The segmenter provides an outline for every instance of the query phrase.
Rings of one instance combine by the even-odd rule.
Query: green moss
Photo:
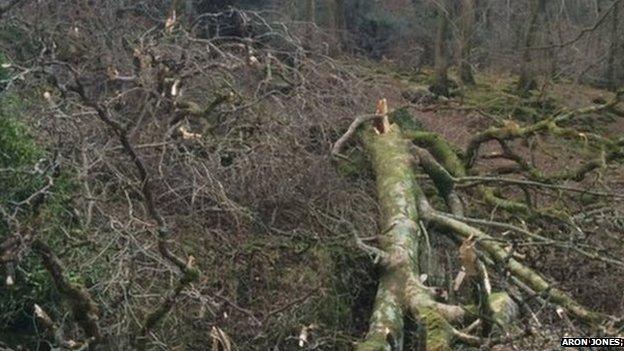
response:
[[[422,122],[418,120],[405,108],[401,108],[394,111],[389,115],[391,122],[395,123],[400,126],[401,130],[406,131],[416,131],[423,130],[423,126]]]
[[[385,337],[385,336],[379,333],[374,336],[370,337],[364,342],[358,345],[357,351],[393,351],[392,346],[388,342]]]
[[[0,27],[0,41],[7,43],[12,43],[12,48],[16,61],[23,62],[28,60],[39,54],[41,50],[40,43],[38,40],[33,40],[30,34],[21,26],[9,22],[11,21],[4,21],[7,23]],[[0,62],[2,62],[2,58],[0,56]]]
[[[450,351],[451,349],[452,338],[451,327],[447,321],[440,314],[433,310],[425,308],[420,311],[420,317],[422,322],[426,325],[427,341],[426,343],[428,351]]]
[[[488,298],[488,302],[493,315],[492,316],[494,320],[498,323],[504,326],[510,324],[514,320],[518,313],[518,307],[508,294],[504,292],[498,292],[496,293],[492,293]]]
[[[25,200],[45,184],[45,177],[34,171],[34,167],[38,160],[43,154],[42,150],[36,145],[25,124],[21,123],[15,116],[20,113],[21,107],[15,98],[0,96],[0,166],[3,170],[0,174],[0,202],[6,211],[13,211],[13,203]],[[7,235],[7,223],[1,222],[0,227],[0,237]]]
[[[1,65],[6,61],[5,56],[1,51],[0,53],[0,80],[3,80],[8,78],[8,71]]]
[[[517,95],[514,82],[511,78],[498,75],[489,76],[486,74],[482,74],[480,79],[484,82],[464,90],[464,103],[469,106],[474,106],[492,116],[499,119],[507,119],[511,118],[522,121],[533,122],[540,120],[545,116],[552,114],[556,110],[557,105],[553,97],[541,91],[533,91],[529,94],[522,96]]]
[[[5,95],[0,97],[0,169],[4,169],[0,173],[0,204],[4,211],[11,212],[16,210],[16,204],[25,200],[48,183],[48,178],[53,172],[49,167],[51,157],[46,152],[43,146],[37,144],[28,127],[19,118],[25,107],[17,98]],[[78,238],[82,232],[70,209],[73,194],[76,187],[68,174],[54,175],[52,187],[48,189],[44,201],[33,200],[30,205],[21,205],[19,209],[17,219],[22,227],[33,227],[33,234],[44,240],[58,253],[70,255],[70,251],[81,251],[89,248],[67,248],[67,233]],[[59,295],[38,258],[33,255],[22,255],[19,263],[16,268],[15,283],[10,289],[0,288],[0,329],[28,329],[32,327],[32,307],[35,302],[48,311],[54,313],[58,307]],[[4,221],[0,223],[0,242],[13,233],[11,224]],[[70,269],[65,272],[70,282],[83,284],[84,280]],[[0,277],[6,275],[0,266]]]
[[[508,212],[513,213],[528,214],[530,211],[528,207],[524,204],[520,202],[515,201],[506,199],[500,197],[495,194],[492,188],[488,187],[480,187],[485,201],[492,206],[500,208]]]
[[[377,192],[384,222],[382,225],[389,228],[396,217],[400,215],[417,221],[418,216],[415,201],[421,191],[417,184],[412,171],[411,155],[407,148],[408,144],[400,130],[400,127],[391,128],[389,132],[383,135],[376,135],[372,132],[372,128],[366,131],[363,136],[365,143],[370,150],[377,180]],[[405,240],[414,241],[410,233],[405,233]]]
[[[476,106],[483,111],[493,115],[505,118],[513,114],[515,107],[519,104],[520,98],[512,94],[505,93],[505,89],[508,84],[504,81],[500,82],[496,81],[489,81],[491,82],[477,84],[469,89],[465,89],[464,94],[465,104],[472,106]],[[488,77],[483,77],[484,81]]]
[[[595,195],[590,194],[582,193],[579,198],[579,200],[584,206],[591,205],[597,203],[600,199],[600,197]]]
[[[362,176],[362,175],[369,176],[366,165],[367,161],[365,155],[359,152],[354,152],[347,155],[350,161],[342,161],[337,163],[338,170],[343,176],[351,178],[358,178]]]
[[[416,144],[427,149],[438,162],[455,177],[461,177],[465,175],[465,171],[462,163],[458,155],[458,151],[442,137],[435,133],[420,131],[410,132],[412,131],[405,131],[404,133],[407,138],[412,140]]]

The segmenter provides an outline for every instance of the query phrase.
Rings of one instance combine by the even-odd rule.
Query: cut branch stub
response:
[[[375,125],[375,129],[378,134],[383,134],[387,133],[390,128],[390,125],[388,117],[388,110],[387,101],[384,97],[383,99],[378,100],[375,114],[376,116],[374,123]]]

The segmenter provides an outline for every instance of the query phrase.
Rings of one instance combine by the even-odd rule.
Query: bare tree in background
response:
[[[475,80],[472,68],[469,61],[470,52],[472,48],[473,39],[475,28],[476,13],[475,0],[461,0],[458,23],[459,30],[457,42],[458,42],[458,57],[459,75],[463,84],[470,85],[475,85]]]
[[[610,43],[607,66],[607,72],[608,88],[614,92],[620,85],[618,78],[618,74],[617,61],[619,56],[620,66],[621,66],[622,57],[617,54],[622,52],[621,48],[623,40],[621,38],[619,26],[620,14],[619,15],[620,7],[616,2],[612,10],[611,19],[611,28]]]
[[[450,22],[449,15],[450,10],[445,1],[435,2],[437,17],[437,27],[434,48],[434,80],[430,88],[431,92],[436,95],[449,96],[449,80],[448,76],[449,60],[448,38],[450,34],[449,26]]]
[[[306,17],[306,20],[311,23],[316,23],[316,0],[306,0],[306,9],[305,13]]]
[[[332,6],[331,7],[332,30],[340,46],[345,45],[345,10],[346,12],[345,4],[345,0],[328,0]]]
[[[529,4],[529,15],[524,33],[524,38],[522,42],[522,54],[520,74],[518,82],[518,91],[525,94],[537,87],[535,68],[533,64],[532,54],[533,50],[531,47],[535,45],[535,41],[539,27],[539,20],[542,15],[546,4],[546,0],[530,0]]]

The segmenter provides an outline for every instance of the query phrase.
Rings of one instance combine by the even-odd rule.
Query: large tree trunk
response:
[[[442,313],[458,316],[463,315],[463,310],[435,302],[431,293],[419,280],[418,249],[421,237],[416,199],[422,195],[411,168],[412,161],[407,142],[402,136],[398,126],[394,125],[387,133],[377,135],[370,130],[365,132],[363,138],[367,149],[371,156],[372,164],[377,180],[377,189],[381,211],[382,235],[380,245],[385,254],[383,258],[384,273],[380,280],[374,308],[366,341],[358,346],[357,351],[390,350],[401,350],[403,345],[404,327],[403,321],[407,311],[419,316],[422,323],[431,323],[426,333],[431,337],[430,346],[437,345],[436,350],[445,350],[452,336],[444,323],[435,323],[435,321],[446,321]]]
[[[446,44],[448,33],[449,22],[447,14],[443,4],[440,4],[438,11],[438,25],[435,44],[434,82],[430,88],[431,92],[436,95],[449,96],[448,64],[448,54]]]
[[[455,339],[463,339],[469,343],[478,341],[456,330],[451,324],[468,317],[468,312],[475,308],[446,304],[436,300],[435,289],[425,286],[419,278],[423,272],[419,266],[419,249],[423,240],[422,223],[418,212],[429,205],[417,182],[412,168],[415,160],[412,154],[412,145],[398,125],[392,124],[388,129],[382,128],[376,131],[369,126],[361,135],[371,160],[376,179],[378,199],[380,205],[382,233],[380,240],[383,274],[380,280],[366,340],[357,346],[357,351],[403,351],[404,333],[404,317],[411,316],[418,322],[417,330],[424,331],[415,342],[418,346],[417,351],[433,350],[437,351],[450,350]],[[491,294],[488,303],[493,312],[492,316],[504,322],[512,317],[518,309],[506,293]],[[424,167],[437,175],[441,167],[430,156],[427,160],[423,157],[420,161],[428,164]]]
[[[550,12],[547,8],[543,8],[544,16],[547,28],[545,32],[545,41],[548,47],[545,54],[548,60],[548,64],[546,68],[546,72],[548,77],[552,79],[557,77],[558,65],[557,49],[555,43],[554,39],[557,25],[561,25],[561,22],[551,10]]]
[[[192,25],[194,21],[196,16],[196,12],[195,3],[193,0],[185,0],[184,5],[184,9],[187,20],[188,25]]]
[[[316,1],[314,0],[307,0],[306,5],[306,10],[305,17],[306,15],[306,20],[311,23],[316,23]]]
[[[344,0],[332,0],[332,29],[338,43],[339,48],[341,48],[345,41],[344,34],[345,25],[344,10],[345,12],[344,4]]]
[[[520,93],[525,94],[536,88],[535,71],[534,67],[532,65],[532,57],[531,53],[533,44],[534,44],[538,26],[538,22],[540,15],[540,9],[545,8],[545,0],[531,0],[530,7],[530,11],[527,28],[526,29],[523,43],[522,66],[517,88]]]
[[[616,58],[619,44],[619,40],[618,31],[619,31],[618,24],[619,17],[618,8],[619,6],[616,4],[613,9],[611,27],[611,40],[609,54],[608,59],[607,70],[608,88],[613,91],[617,91],[618,83],[616,65]]]
[[[437,267],[426,267],[430,270],[425,272],[419,264],[419,252],[427,247],[423,230],[426,225],[446,233],[462,243],[459,256],[468,275],[485,287],[490,287],[484,263],[497,268],[503,267],[521,284],[534,293],[547,295],[551,301],[579,319],[596,326],[605,317],[586,309],[567,294],[553,286],[537,273],[510,256],[506,248],[491,236],[468,224],[471,219],[463,217],[461,203],[454,191],[455,178],[466,174],[462,164],[447,142],[436,134],[408,129],[408,125],[397,119],[397,124],[389,124],[382,99],[378,105],[374,128],[369,125],[359,128],[372,118],[367,115],[356,119],[345,134],[335,143],[332,153],[337,156],[347,140],[359,131],[374,171],[381,214],[379,244],[380,250],[367,248],[381,259],[382,270],[367,336],[357,347],[357,351],[402,351],[406,325],[403,320],[409,316],[416,320],[416,351],[437,351],[450,350],[454,342],[458,341],[472,345],[483,344],[483,339],[459,331],[452,325],[481,316],[481,332],[490,328],[488,321],[496,321],[496,325],[507,326],[517,317],[518,307],[506,292],[492,293],[489,288],[479,297],[479,304],[459,306],[441,302],[434,288],[425,285],[420,279],[421,274],[428,274]],[[418,184],[412,168],[417,162],[433,182],[440,196],[444,199],[452,214],[438,211],[431,206]],[[473,251],[471,262],[465,263],[461,252],[465,245],[480,247]]]
[[[458,52],[459,68],[460,78],[463,84],[468,85],[474,85],[475,81],[471,66],[468,60],[469,55],[472,45],[472,39],[474,31],[475,21],[475,0],[461,0],[461,5],[459,23]]]

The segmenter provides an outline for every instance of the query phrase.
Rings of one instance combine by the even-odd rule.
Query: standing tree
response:
[[[463,84],[470,85],[474,85],[475,81],[471,66],[468,60],[471,48],[472,48],[472,40],[474,32],[475,22],[475,0],[461,0],[459,17],[458,48],[458,62],[460,78]]]
[[[618,1],[615,2],[612,12],[611,31],[610,45],[608,57],[607,70],[608,88],[613,91],[617,90],[619,84],[617,75],[616,62],[616,58],[618,54],[618,49],[620,45],[619,26],[618,22],[619,20],[619,16]]]
[[[431,92],[436,95],[449,96],[449,89],[448,68],[449,64],[447,42],[449,34],[449,14],[448,7],[445,1],[440,1],[438,4],[436,1],[438,22],[435,42],[434,57],[435,62],[434,73],[434,80],[430,88]]]
[[[345,41],[344,33],[345,27],[345,0],[330,0],[332,6],[330,6],[331,10],[332,26],[332,31],[334,34],[336,39],[339,43],[339,47],[343,45]]]
[[[314,0],[307,0],[306,5],[306,13],[305,11],[306,20],[311,23],[316,23],[316,1]]]
[[[531,0],[529,8],[529,16],[522,47],[522,54],[521,71],[517,87],[519,93],[524,94],[536,88],[537,84],[535,78],[535,69],[533,66],[531,54],[538,28],[538,24],[540,16],[540,12],[545,8],[545,0]]]

